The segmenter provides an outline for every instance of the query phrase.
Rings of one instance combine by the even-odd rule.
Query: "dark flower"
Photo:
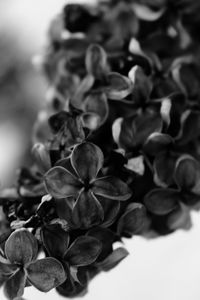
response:
[[[74,197],[73,204],[72,217],[73,221],[78,227],[87,228],[94,224],[98,224],[103,221],[104,215],[103,209],[98,199],[98,196],[108,199],[120,201],[127,200],[132,195],[127,185],[119,179],[111,176],[102,177],[98,175],[103,165],[103,154],[100,149],[100,148],[93,144],[87,142],[77,145],[73,150],[70,159],[65,159],[59,162],[58,165],[49,170],[44,176],[45,183],[48,193],[52,195],[57,200],[65,198],[67,202],[69,197]]]
[[[14,299],[23,295],[25,286],[26,286],[27,282],[31,284],[41,291],[46,292],[59,285],[66,279],[66,275],[64,269],[62,265],[59,261],[54,258],[50,257],[42,259],[36,260],[38,253],[38,246],[36,238],[26,229],[20,229],[13,232],[8,239],[5,244],[5,255],[8,263],[1,263],[1,276],[3,276],[6,282],[4,288],[5,295],[10,299]]]

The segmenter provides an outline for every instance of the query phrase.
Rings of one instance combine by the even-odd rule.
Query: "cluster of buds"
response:
[[[200,5],[199,1],[179,0],[111,0],[87,4],[68,4],[50,25],[48,44],[42,59],[42,68],[48,83],[47,101],[45,107],[39,114],[33,130],[33,165],[19,170],[15,186],[1,191],[0,198],[1,211],[0,244],[0,282],[4,287],[5,295],[11,300],[22,296],[26,286],[32,285],[45,293],[54,287],[62,296],[71,297],[86,293],[90,280],[100,272],[112,269],[129,254],[123,246],[116,247],[123,239],[138,235],[151,238],[169,234],[179,229],[188,230],[191,226],[191,211],[199,208],[200,200],[200,45],[198,33],[200,26]],[[40,253],[44,258],[37,258]]]

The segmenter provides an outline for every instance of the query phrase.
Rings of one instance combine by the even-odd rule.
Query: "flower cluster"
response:
[[[12,187],[1,191],[0,198],[2,220],[0,236],[0,282],[4,287],[6,296],[10,299],[23,296],[24,287],[32,285],[44,293],[55,287],[62,296],[73,297],[85,293],[90,280],[100,272],[110,270],[129,254],[124,247],[116,248],[115,243],[138,234],[148,238],[169,234],[179,229],[189,229],[191,225],[191,210],[200,208],[200,66],[199,54],[200,44],[198,32],[200,27],[200,5],[198,1],[180,0],[115,0],[101,1],[92,5],[68,4],[52,22],[49,29],[47,47],[41,61],[41,66],[48,82],[46,106],[39,114],[33,130],[33,165],[21,169],[18,173],[16,184]],[[46,258],[37,258],[41,254]]]

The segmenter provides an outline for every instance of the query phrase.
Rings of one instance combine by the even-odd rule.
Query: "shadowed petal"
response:
[[[69,243],[69,233],[65,231],[58,225],[47,225],[41,229],[41,237],[43,244],[48,252],[49,255],[58,258],[62,258],[64,254],[65,253]]]
[[[89,73],[90,73],[96,78],[101,78],[106,72],[107,74],[107,57],[106,53],[102,47],[97,44],[93,44],[89,46],[86,53],[86,68],[88,72]]]
[[[28,279],[31,283],[34,286],[39,290],[43,292],[47,292],[63,283],[66,279],[66,275],[64,269],[62,265],[59,261],[54,258],[50,257],[42,259],[36,261],[32,263],[27,267],[27,271]]]
[[[65,260],[68,261],[71,266],[85,266],[90,264],[94,262],[100,253],[101,251],[102,245],[101,247],[101,242],[95,238],[88,236],[83,236],[79,237],[75,240],[67,251],[64,257]]]
[[[142,229],[144,225],[146,218],[146,210],[143,204],[139,203],[131,203],[127,208],[125,212],[121,217],[119,220],[117,230],[119,234],[120,235],[124,235],[130,237],[134,234],[135,234],[139,233]]]
[[[90,120],[93,115],[93,120],[96,115],[95,121],[96,119],[96,122],[93,121],[93,126],[88,126],[90,123],[87,122],[86,124],[89,129],[94,130],[96,129],[103,124],[106,120],[108,116],[108,109],[109,111],[106,94],[101,92],[97,92],[95,93],[91,93],[85,100],[83,104],[83,109],[85,113],[85,116],[83,119],[84,121],[88,121],[88,117],[86,120],[86,117],[88,113],[91,114],[90,118]],[[97,125],[95,126],[94,127],[94,122]]]
[[[147,209],[151,212],[157,215],[165,215],[171,212],[179,206],[179,202],[181,201],[181,197],[179,193],[179,191],[171,189],[158,188],[153,190],[146,195],[144,199],[144,203]]]
[[[123,121],[121,125],[121,129],[119,139],[119,143],[122,148],[131,150],[137,147],[139,147],[145,143],[147,138],[153,133],[156,132],[160,132],[162,128],[162,121],[161,117],[158,113],[147,111],[142,114],[133,116],[128,118]]]
[[[102,224],[100,225],[103,227],[108,227],[112,224],[113,224],[116,219],[118,214],[120,210],[120,201],[112,201],[112,199],[104,198],[106,197],[97,196],[97,198],[102,206],[104,213],[104,219]]]
[[[17,269],[18,267],[16,265],[12,264],[8,264],[0,262],[0,275],[10,275],[14,273]]]
[[[71,160],[72,165],[76,171],[77,173],[84,182],[86,181],[88,182],[92,180],[93,179],[95,179],[100,169],[102,168],[104,159],[103,154],[100,148],[97,146],[91,143],[86,142],[88,143],[82,143],[75,147],[72,153]]]
[[[108,85],[109,86],[106,91],[106,94],[109,99],[116,100],[121,100],[131,93],[132,89],[132,84],[129,78],[126,77],[119,74],[120,73],[111,72],[113,73],[109,73],[107,77]]]
[[[76,196],[81,187],[81,183],[74,175],[64,168],[59,166],[57,166],[52,168],[44,175],[44,179],[47,190],[50,195],[56,198],[63,198],[72,196]]]
[[[97,239],[101,242],[102,246],[102,250],[100,254],[97,259],[97,262],[101,262],[102,261],[112,253],[113,249],[113,243],[118,240],[118,238],[116,234],[109,229],[108,228],[104,228],[99,226],[100,227],[94,227],[87,232],[87,235],[91,236]]]
[[[99,115],[95,113],[91,112],[86,112],[81,115],[81,116],[84,127],[85,127],[91,130],[91,131],[95,130],[99,127],[101,123],[101,119]]]
[[[38,249],[37,241],[33,234],[31,234],[28,230],[24,229],[20,229],[13,232],[8,239],[5,244],[5,251],[7,258],[11,261],[9,262],[24,265],[30,262],[36,257]]]
[[[116,249],[115,249],[106,259],[97,265],[104,271],[108,271],[116,266],[125,258],[129,255],[129,253],[125,248],[121,247],[120,247]]]
[[[11,277],[9,279],[5,284],[4,288],[4,292],[7,298],[12,300],[22,296],[24,292],[25,282],[26,284],[26,278],[25,273],[23,269],[20,269]]]
[[[101,222],[102,222],[104,216],[103,209],[101,205],[94,195],[94,194],[89,191],[90,192],[82,192],[79,196],[73,209],[72,215],[73,223],[79,228],[89,228],[92,226],[97,225]]]
[[[95,194],[101,196],[106,197],[113,200],[118,200],[122,201],[126,200],[131,197],[131,191],[126,183],[117,178],[109,176],[105,177],[103,177],[95,180],[94,184],[93,185],[92,190],[94,193]]]
[[[178,185],[182,190],[186,191],[190,191],[194,193],[199,195],[200,193],[200,167],[199,162],[189,155],[182,155],[177,161],[175,171],[175,178]]]

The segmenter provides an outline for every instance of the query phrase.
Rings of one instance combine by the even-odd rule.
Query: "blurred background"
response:
[[[12,181],[16,168],[24,164],[24,159],[27,155],[30,144],[31,129],[38,110],[44,105],[45,93],[47,85],[42,74],[33,67],[32,60],[35,55],[42,53],[46,40],[46,34],[50,20],[59,12],[66,1],[62,0],[0,0],[0,184],[6,186]],[[130,256],[116,268],[109,273],[100,275],[92,281],[89,287],[89,293],[85,296],[84,300],[124,300],[200,300],[200,294],[200,214],[194,212],[193,217],[194,227],[188,232],[179,231],[170,236],[148,241],[140,237],[136,237],[129,241],[125,241],[127,247],[130,252]],[[62,298],[53,291],[47,294],[43,294],[30,287],[26,289],[24,297],[26,300],[41,299],[57,300]],[[0,290],[0,300],[5,298]]]

